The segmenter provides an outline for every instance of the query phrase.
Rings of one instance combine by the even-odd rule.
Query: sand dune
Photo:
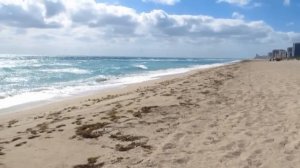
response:
[[[248,61],[232,65],[199,71],[183,75],[146,83],[105,95],[95,95],[66,102],[56,103],[26,112],[10,114],[0,116],[0,167],[7,168],[31,168],[35,167],[52,168],[72,167],[77,168],[101,168],[122,167],[139,168],[143,167],[180,168],[184,167],[193,168],[241,168],[262,167],[267,168],[300,167],[300,137],[299,133],[300,125],[300,62],[294,61],[276,62]]]

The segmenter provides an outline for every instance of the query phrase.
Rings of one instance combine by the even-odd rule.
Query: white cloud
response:
[[[43,3],[38,3],[32,0],[27,0],[23,1],[19,0],[13,0],[9,1],[7,0],[4,0],[0,1],[0,22],[7,25],[11,26],[28,28],[32,27],[39,28],[57,28],[62,26],[61,23],[51,19],[45,17],[45,13],[47,13],[46,5],[42,4]]]
[[[232,18],[239,19],[244,19],[245,17],[245,16],[237,12],[233,12],[232,14]]]
[[[245,6],[249,4],[251,1],[252,0],[218,0],[217,3],[222,3],[223,2],[227,3],[241,6]]]
[[[160,4],[169,5],[174,5],[182,0],[141,0],[144,2],[152,2]]]
[[[283,3],[285,6],[289,6],[290,4],[290,0],[284,0]]]
[[[195,42],[200,41],[204,41],[208,39],[222,41],[229,40],[240,41],[256,41],[258,42],[268,37],[269,33],[273,31],[271,27],[267,25],[262,21],[246,22],[240,19],[230,19],[216,18],[208,16],[198,15],[194,16],[190,15],[171,15],[161,10],[155,10],[148,13],[144,13],[139,16],[140,24],[143,24],[143,34],[145,35],[150,34],[155,37],[165,39],[182,38],[187,39]]]
[[[63,4],[59,1],[48,1],[46,0],[45,3],[46,16],[48,17],[52,17],[59,14],[64,12],[65,8]]]
[[[248,54],[254,54],[260,51],[264,51],[271,47],[277,48],[295,40],[300,40],[300,33],[292,32],[277,32],[270,26],[263,21],[247,21],[243,20],[244,16],[236,12],[232,14],[232,18],[216,18],[211,16],[201,15],[178,15],[170,14],[162,10],[156,10],[140,13],[131,8],[118,5],[110,5],[102,3],[98,3],[93,0],[46,0],[42,1],[26,0],[0,0],[0,21],[1,43],[0,48],[1,52],[51,54],[81,54],[104,55],[127,55],[150,56],[238,56]]]

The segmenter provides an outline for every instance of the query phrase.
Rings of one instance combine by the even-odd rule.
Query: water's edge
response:
[[[164,77],[169,76],[181,74],[196,70],[206,69],[223,66],[240,62],[240,60],[232,61],[223,63],[219,63],[203,65],[196,66],[188,68],[181,68],[162,70],[150,72],[146,75],[147,74],[141,74],[133,76],[135,80],[132,80],[132,77],[127,77],[112,80],[104,82],[107,83],[98,87],[91,87],[87,89],[79,90],[69,95],[56,96],[48,97],[43,97],[43,95],[39,96],[35,95],[34,98],[29,99],[31,93],[27,93],[22,95],[20,95],[6,99],[8,106],[3,108],[0,107],[0,113],[8,113],[13,112],[46,104],[60,101],[64,101],[66,99],[70,99],[87,95],[97,92],[105,91],[110,90],[117,88],[122,88],[132,84],[136,84],[149,81],[154,80],[160,79]]]

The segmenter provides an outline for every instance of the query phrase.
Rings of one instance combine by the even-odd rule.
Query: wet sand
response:
[[[213,168],[220,167],[240,168],[263,167],[267,168],[300,167],[300,137],[299,133],[300,125],[300,62],[296,61],[273,62],[259,61],[246,61],[241,63],[184,74],[132,86],[122,89],[103,94],[95,94],[71,100],[51,104],[17,113],[6,114],[0,116],[0,168],[31,168],[35,167],[56,168],[72,167],[77,168],[107,168],[116,167],[120,168],[165,167]]]

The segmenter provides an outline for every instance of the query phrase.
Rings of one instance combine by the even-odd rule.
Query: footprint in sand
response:
[[[15,145],[15,147],[19,147],[27,143],[26,141],[19,143]]]
[[[180,158],[174,159],[173,162],[177,164],[185,164],[191,159],[188,157],[182,157]]]
[[[178,133],[174,135],[174,140],[177,141],[178,141],[184,137],[186,135],[183,133]]]
[[[176,148],[176,145],[172,143],[168,143],[164,145],[163,148],[162,148],[164,152],[168,150],[170,150]]]
[[[248,167],[260,167],[262,164],[262,162],[260,158],[261,158],[262,150],[260,149],[255,150],[246,160],[247,162],[246,161],[247,165],[246,164],[245,168]]]

